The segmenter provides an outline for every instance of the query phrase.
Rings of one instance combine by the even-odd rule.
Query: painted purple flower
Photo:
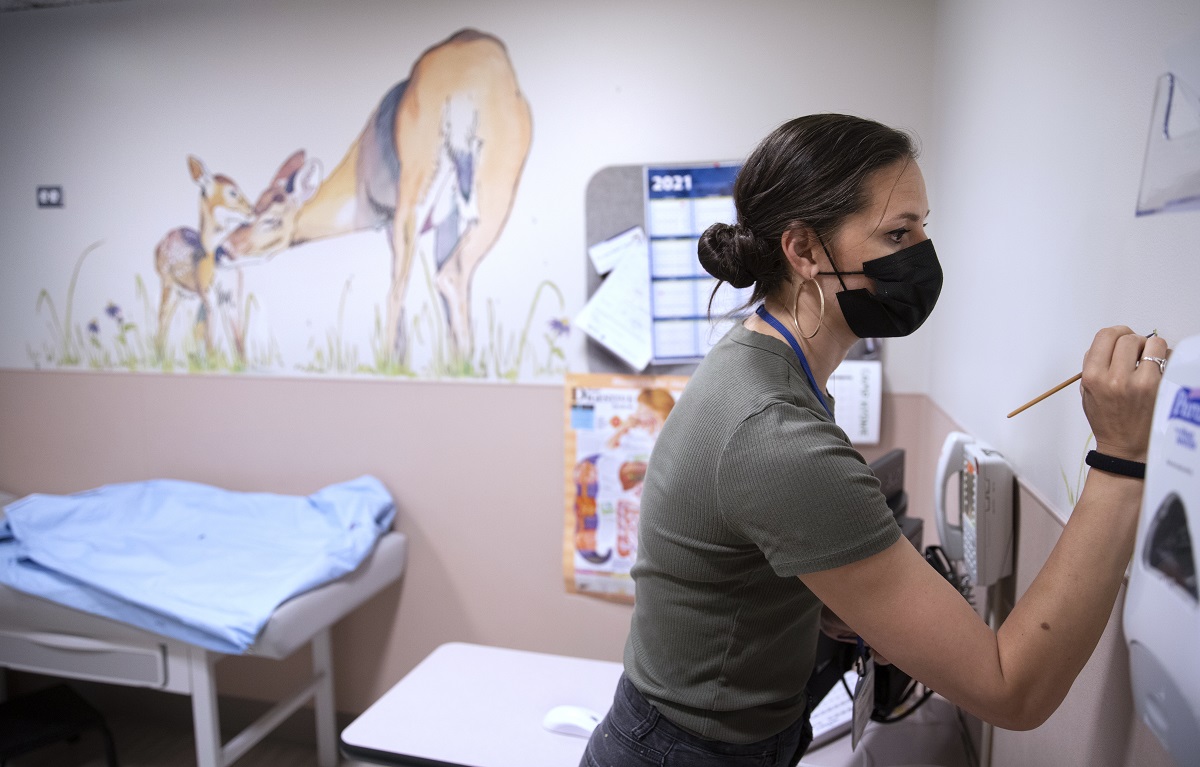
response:
[[[124,323],[123,313],[120,307],[114,303],[110,301],[105,310],[106,314],[112,318],[119,325],[123,325]]]
[[[92,319],[87,326],[88,332],[94,336],[99,334],[100,330],[98,321],[96,319]]]
[[[557,336],[566,336],[570,331],[570,321],[567,317],[551,319],[549,323],[551,329]]]

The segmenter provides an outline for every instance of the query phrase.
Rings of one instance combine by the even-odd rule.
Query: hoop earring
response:
[[[825,309],[825,302],[823,291],[817,283],[813,280],[802,280],[798,288],[792,310],[792,317],[797,331],[803,339],[808,340],[813,338],[818,333],[823,322],[823,317]],[[820,300],[819,318],[817,326],[812,334],[805,335],[800,327],[798,317],[798,309],[799,301],[804,285],[811,282],[817,287]]]

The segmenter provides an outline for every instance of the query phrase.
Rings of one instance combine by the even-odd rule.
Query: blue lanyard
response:
[[[832,419],[834,416],[814,377],[806,358],[797,341],[787,328],[767,311],[764,305],[760,305],[757,310],[757,315],[769,324],[784,336],[796,354],[805,373],[812,389],[816,394],[822,405]]]

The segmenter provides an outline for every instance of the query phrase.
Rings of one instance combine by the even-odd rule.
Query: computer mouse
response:
[[[572,705],[561,705],[553,708],[544,715],[542,724],[545,729],[555,732],[582,737],[589,737],[601,719],[601,715],[584,707]]]

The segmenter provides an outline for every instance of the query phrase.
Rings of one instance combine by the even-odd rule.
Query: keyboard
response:
[[[817,748],[848,733],[851,728],[853,709],[853,701],[842,684],[835,684],[826,696],[815,707],[810,716],[810,721],[813,732],[813,740],[810,748]],[[851,668],[843,678],[852,691],[857,682],[857,673]]]

